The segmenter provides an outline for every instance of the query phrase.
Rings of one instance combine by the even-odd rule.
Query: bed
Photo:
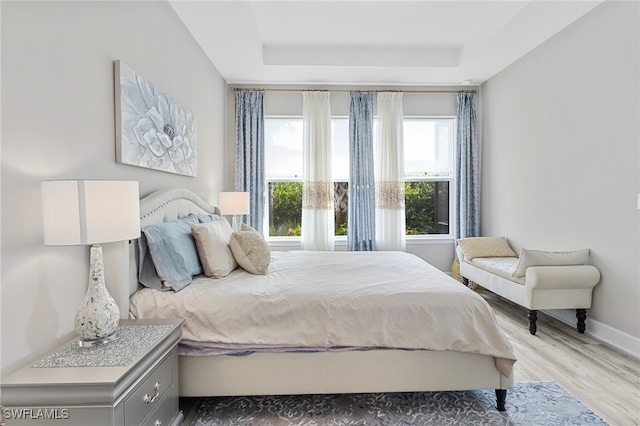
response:
[[[185,321],[179,359],[180,395],[188,397],[205,396],[440,391],[495,389],[497,410],[504,411],[507,390],[513,386],[512,366],[515,360],[511,346],[497,324],[492,310],[481,297],[427,263],[410,254],[390,252],[273,252],[267,275],[253,275],[239,268],[221,280],[197,276],[187,287],[177,292],[140,287],[137,278],[138,248],[131,246],[129,254],[132,266],[129,276],[129,311],[132,318],[184,316]],[[191,215],[219,214],[218,210],[187,189],[160,190],[140,200],[141,227],[176,220]],[[422,295],[424,282],[438,291]],[[210,297],[203,307],[196,307],[195,302]],[[276,327],[262,326],[270,320]],[[336,270],[339,278],[329,275]],[[355,279],[364,274],[365,279]]]

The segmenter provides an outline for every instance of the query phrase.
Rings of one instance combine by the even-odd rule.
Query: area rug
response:
[[[495,408],[495,394],[493,390],[449,392],[428,392],[372,394],[316,395],[205,398],[197,411],[191,426],[236,425],[395,425],[516,425],[536,426],[551,425],[607,425],[604,421],[585,406],[583,402],[555,382],[518,382],[508,391],[506,412],[498,412]]]

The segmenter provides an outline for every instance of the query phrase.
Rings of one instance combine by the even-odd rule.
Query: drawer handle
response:
[[[156,382],[154,386],[155,394],[152,396],[148,394],[144,394],[143,401],[146,403],[153,403],[159,395],[160,387],[160,383]]]

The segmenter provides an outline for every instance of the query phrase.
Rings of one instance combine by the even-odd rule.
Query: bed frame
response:
[[[382,349],[376,350],[338,352],[278,353],[255,353],[244,356],[179,356],[179,390],[181,397],[256,395],[358,393],[423,391],[448,391],[482,389],[495,389],[497,410],[504,411],[507,391],[513,384],[513,373],[508,379],[496,369],[493,357],[489,356],[449,351],[403,350]],[[140,203],[141,226],[178,219],[192,213],[198,214],[219,213],[217,208],[209,205],[194,193],[183,189],[160,190],[143,198]],[[127,292],[129,296],[139,289],[136,275],[137,241],[128,246],[129,267]],[[121,312],[128,312],[128,297],[120,301]]]

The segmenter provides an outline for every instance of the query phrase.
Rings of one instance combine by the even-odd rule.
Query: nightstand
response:
[[[121,320],[117,331],[118,339],[110,343],[89,348],[80,348],[76,339],[58,348],[38,361],[6,377],[2,382],[2,402],[7,425],[44,424],[90,426],[97,425],[180,425],[184,416],[179,409],[177,344],[181,336],[182,319],[163,320]]]

